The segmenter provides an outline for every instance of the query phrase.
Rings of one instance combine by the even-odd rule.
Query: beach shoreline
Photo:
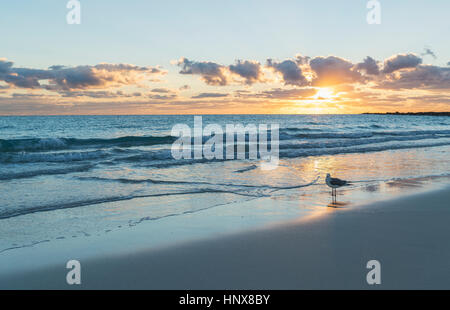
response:
[[[64,264],[56,264],[23,273],[19,271],[2,276],[0,289],[378,289],[450,289],[450,245],[446,239],[450,232],[450,211],[444,203],[450,199],[450,188],[441,189],[434,190],[341,210],[330,208],[321,213],[295,221],[209,239],[182,243],[163,248],[132,251],[118,255],[101,256],[81,261],[82,269],[82,284],[70,286],[66,283],[66,270]],[[369,260],[378,260],[381,265],[381,285],[368,285],[366,281],[367,270],[366,265]]]

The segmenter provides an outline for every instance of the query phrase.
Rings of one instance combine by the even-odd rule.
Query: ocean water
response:
[[[260,169],[258,160],[174,160],[170,150],[175,138],[170,135],[174,124],[183,123],[193,128],[194,116],[66,116],[0,117],[0,251],[48,240],[90,235],[99,231],[106,232],[116,229],[124,229],[143,223],[176,216],[188,225],[190,214],[221,206],[267,197],[277,199],[288,197],[294,192],[312,198],[296,207],[294,213],[317,203],[315,196],[329,192],[323,184],[325,173],[354,181],[353,187],[370,187],[394,180],[448,175],[450,171],[450,118],[426,116],[365,115],[244,115],[214,116],[203,116],[203,125],[218,124],[225,128],[225,124],[280,124],[280,164],[277,169],[266,171]],[[269,213],[284,213],[275,204]]]

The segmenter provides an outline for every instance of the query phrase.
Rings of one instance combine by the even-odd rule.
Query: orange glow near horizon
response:
[[[17,111],[4,113],[0,110],[0,115],[199,115],[222,114],[348,114],[397,112],[448,112],[448,106],[444,103],[433,103],[432,108],[422,105],[424,103],[407,97],[413,95],[418,98],[429,94],[425,91],[371,91],[367,88],[361,89],[346,88],[338,86],[316,87],[314,94],[293,96],[282,98],[259,98],[257,94],[264,94],[263,87],[253,93],[257,96],[241,97],[235,96],[232,89],[219,91],[226,96],[198,99],[192,96],[200,92],[208,94],[215,92],[204,88],[196,92],[192,91],[184,92],[174,90],[165,92],[155,93],[159,98],[154,99],[145,94],[134,96],[135,88],[121,88],[119,92],[112,88],[101,89],[97,94],[106,94],[105,98],[95,98],[96,91],[82,93],[71,97],[66,97],[56,94],[52,94],[45,90],[26,90],[8,89],[3,91],[3,97],[8,106],[22,106],[26,109],[36,103],[38,110]],[[169,97],[166,99],[157,99],[165,96]],[[169,94],[175,94],[172,99]]]

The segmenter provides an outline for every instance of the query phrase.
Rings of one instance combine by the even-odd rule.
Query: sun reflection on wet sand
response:
[[[273,171],[262,172],[258,170],[251,171],[252,175],[262,182],[266,178],[279,185],[306,184],[318,176],[322,177],[317,183],[311,186],[273,192],[270,199],[280,201],[287,201],[294,202],[299,210],[307,210],[310,214],[306,216],[302,212],[302,220],[348,209],[356,206],[393,198],[400,195],[414,193],[438,187],[449,183],[449,176],[413,177],[411,176],[435,172],[437,165],[447,165],[442,161],[449,161],[441,157],[430,157],[425,150],[402,150],[381,153],[349,154],[290,159],[280,161],[280,167]],[[331,190],[323,183],[326,173],[353,182],[351,186],[340,188],[337,192],[337,201],[333,203],[331,197]]]

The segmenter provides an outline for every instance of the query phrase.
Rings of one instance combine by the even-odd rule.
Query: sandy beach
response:
[[[151,249],[124,254],[99,257],[82,261],[82,284],[78,286],[67,286],[65,279],[67,271],[62,264],[25,272],[16,272],[3,277],[0,281],[0,288],[5,289],[450,289],[450,244],[447,239],[450,232],[450,210],[446,202],[450,200],[450,189],[446,188],[347,209],[331,208],[301,220],[213,239],[186,243],[159,249]],[[366,265],[369,260],[378,260],[381,264],[381,285],[369,286],[366,281],[367,270]]]

